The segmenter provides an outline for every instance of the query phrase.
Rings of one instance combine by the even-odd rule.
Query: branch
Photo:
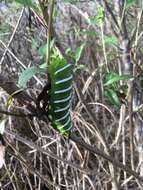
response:
[[[7,111],[0,109],[0,114],[9,115],[9,116],[22,117],[31,117],[29,118],[36,116],[38,115],[33,113],[33,114],[30,113],[26,114],[22,113],[20,114],[12,112]]]

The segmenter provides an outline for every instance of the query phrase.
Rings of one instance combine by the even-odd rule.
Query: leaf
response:
[[[100,7],[98,11],[98,15],[96,16],[96,20],[98,24],[103,24],[103,23],[105,19],[105,12],[103,7]]]
[[[0,122],[0,134],[3,135],[4,133],[6,121],[6,119],[2,119]]]
[[[29,68],[28,68],[22,72],[20,76],[18,81],[18,85],[20,88],[24,88],[26,87],[26,83],[36,74],[38,73],[41,74],[50,67],[46,64],[48,63],[44,63],[38,66],[33,66]],[[13,97],[15,94],[12,94]],[[24,89],[20,89],[20,91],[22,90]]]
[[[11,94],[8,98],[6,103],[6,107],[7,109],[13,104],[14,98],[16,95],[20,94],[23,90],[24,89],[20,89],[16,91]]]
[[[117,48],[118,44],[118,39],[114,36],[107,37],[109,36],[105,37],[105,39],[104,39],[106,44],[113,45],[111,46],[116,46]]]
[[[52,58],[57,58],[58,57],[61,61],[63,59],[63,55],[62,54],[58,48],[59,47],[54,47],[53,49],[53,53],[52,56],[51,54]]]
[[[114,105],[118,110],[120,108],[121,104],[120,100],[117,94],[114,90],[110,89],[106,89],[105,91],[105,95],[108,99],[112,105]]]
[[[47,44],[45,45],[40,47],[38,50],[39,55],[43,57],[44,56],[46,56]]]
[[[126,9],[130,7],[131,6],[136,4],[137,0],[126,0]]]
[[[76,64],[80,59],[81,55],[85,46],[85,43],[84,43],[79,47],[78,47],[76,51],[75,56]]]
[[[6,104],[6,108],[10,107],[13,103],[14,99],[12,96],[9,96],[7,101]]]
[[[23,5],[24,6],[30,7],[34,7],[35,6],[33,2],[31,1],[33,0],[15,0],[16,2]]]
[[[5,146],[0,143],[0,170],[2,168],[5,163]]]
[[[94,31],[90,31],[83,29],[85,30],[82,30],[78,33],[82,35],[93,36],[98,36],[98,33]]]
[[[46,43],[45,45],[40,47],[38,51],[39,55],[43,57],[46,56],[48,46],[47,45]],[[50,50],[53,48],[55,40],[53,39],[50,44]]]
[[[40,65],[39,66],[40,69],[44,69],[44,70],[48,68],[48,67],[47,63],[44,63]]]
[[[36,74],[42,71],[38,68],[40,67],[33,66],[29,68],[28,68],[22,72],[19,78],[18,82],[18,86],[22,88],[25,88],[26,86],[26,84],[28,81],[29,80]]]
[[[104,22],[105,18],[105,13],[104,8],[100,6],[98,9],[98,14],[99,15],[90,17],[90,22],[88,23],[95,25],[101,26]]]
[[[118,81],[123,80],[127,80],[133,78],[131,75],[119,75],[115,73],[111,72],[107,74],[106,79],[106,83],[103,85],[106,86],[110,85]]]

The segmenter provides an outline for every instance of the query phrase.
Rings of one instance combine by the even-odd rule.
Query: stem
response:
[[[47,40],[47,46],[46,61],[47,65],[49,65],[50,59],[50,45],[52,33],[52,20],[53,16],[54,4],[54,0],[51,0],[50,9],[49,17],[48,24]]]
[[[19,117],[32,117],[37,116],[37,113],[33,114],[35,113],[31,114],[33,113],[29,114],[26,114],[22,113],[24,114],[19,114],[7,111],[1,110],[0,109],[0,114],[12,116]]]
[[[134,137],[134,133],[133,118],[132,116],[133,112],[133,85],[131,82],[130,87],[130,91],[129,95],[130,93],[129,97],[128,102],[129,100],[129,120],[130,134],[130,145],[131,159],[131,165],[132,169],[135,169],[134,164],[134,139],[133,141]]]
[[[103,50],[104,60],[106,65],[106,69],[108,73],[109,71],[107,60],[106,50],[104,37],[104,33],[103,24],[100,26],[101,30],[101,37]]]

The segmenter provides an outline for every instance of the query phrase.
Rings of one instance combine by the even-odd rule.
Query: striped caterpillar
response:
[[[50,65],[48,69],[50,78],[50,82],[47,86],[42,92],[37,99],[39,103],[42,99],[44,102],[45,106],[47,110],[48,117],[51,122],[52,126],[62,134],[67,136],[72,128],[72,124],[70,112],[72,96],[72,88],[73,72],[72,74],[73,69],[73,65],[68,63],[65,59],[54,58]],[[44,94],[44,98],[42,97]]]
[[[72,127],[72,124],[70,112],[71,103],[72,95],[72,81],[73,77],[72,70],[73,67],[72,64],[66,63],[68,62],[64,59],[61,60],[57,59],[56,61],[52,62],[49,69],[51,84],[51,88],[48,92],[50,99],[49,98],[49,103],[48,114],[51,121],[53,127],[58,130],[61,134],[68,134]]]

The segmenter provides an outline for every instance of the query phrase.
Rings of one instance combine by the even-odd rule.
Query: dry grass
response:
[[[74,126],[72,134],[75,134],[82,140],[93,147],[97,147],[108,156],[118,161],[135,171],[142,176],[142,158],[142,148],[138,149],[142,144],[140,135],[136,140],[134,130],[138,134],[139,125],[135,119],[135,125],[132,120],[134,110],[130,110],[129,99],[127,104],[122,103],[121,108],[117,111],[114,106],[110,104],[107,98],[104,94],[105,89],[103,85],[108,69],[120,73],[124,71],[121,68],[124,62],[121,51],[116,47],[108,46],[104,41],[105,35],[111,36],[115,34],[117,27],[109,13],[104,28],[97,28],[92,24],[88,24],[89,18],[86,14],[93,15],[90,11],[89,3],[83,3],[81,7],[79,5],[69,4],[65,7],[59,7],[59,16],[55,22],[63,22],[65,25],[56,26],[62,28],[63,33],[56,33],[60,43],[66,49],[69,45],[74,53],[80,43],[87,42],[78,64],[85,64],[86,70],[75,71],[72,118]],[[23,118],[7,116],[5,139],[6,146],[5,165],[0,171],[0,189],[5,190],[11,189],[18,190],[44,190],[48,189],[63,190],[117,190],[121,189],[126,190],[134,190],[143,189],[141,181],[114,164],[112,164],[102,157],[87,150],[80,146],[76,143],[62,136],[53,129],[50,124],[41,118]],[[18,77],[22,70],[30,66],[38,64],[43,61],[37,53],[37,49],[46,42],[46,29],[41,25],[33,11],[30,24],[27,16],[29,13],[27,9],[21,9],[15,16],[17,20],[16,24],[11,23],[11,29],[9,33],[3,32],[0,38],[0,53],[1,57],[0,64],[0,76],[4,76],[11,82],[17,83]],[[26,91],[32,98],[32,106],[34,102],[37,96],[46,82],[46,77],[38,76],[32,79],[28,84],[30,88]],[[132,15],[127,15],[129,24],[132,17],[132,23],[133,27],[138,22],[137,30],[135,34],[136,39],[131,42],[138,47],[139,51],[142,51],[142,45],[137,39],[142,36],[141,31],[142,17],[136,12],[137,8],[132,9]],[[142,72],[140,65],[142,58],[142,54],[137,53],[137,48],[130,59],[135,62],[136,66],[134,70],[139,77]],[[20,103],[17,98],[10,110],[15,110],[27,112],[27,105],[22,102]],[[7,102],[8,94],[1,89],[0,92],[0,107],[3,108]],[[98,31],[98,36],[82,35],[77,32],[80,28],[92,31]],[[121,36],[117,36],[122,46]],[[133,31],[129,28],[129,35]],[[137,107],[142,106],[141,101]],[[130,131],[133,124],[133,132]],[[4,20],[2,13],[0,17]],[[0,118],[4,117],[1,113]],[[98,1],[95,4],[99,6]],[[105,2],[103,5],[107,8]],[[142,118],[138,121],[142,122]],[[9,23],[9,20],[4,21]],[[1,81],[6,83],[8,81]]]

